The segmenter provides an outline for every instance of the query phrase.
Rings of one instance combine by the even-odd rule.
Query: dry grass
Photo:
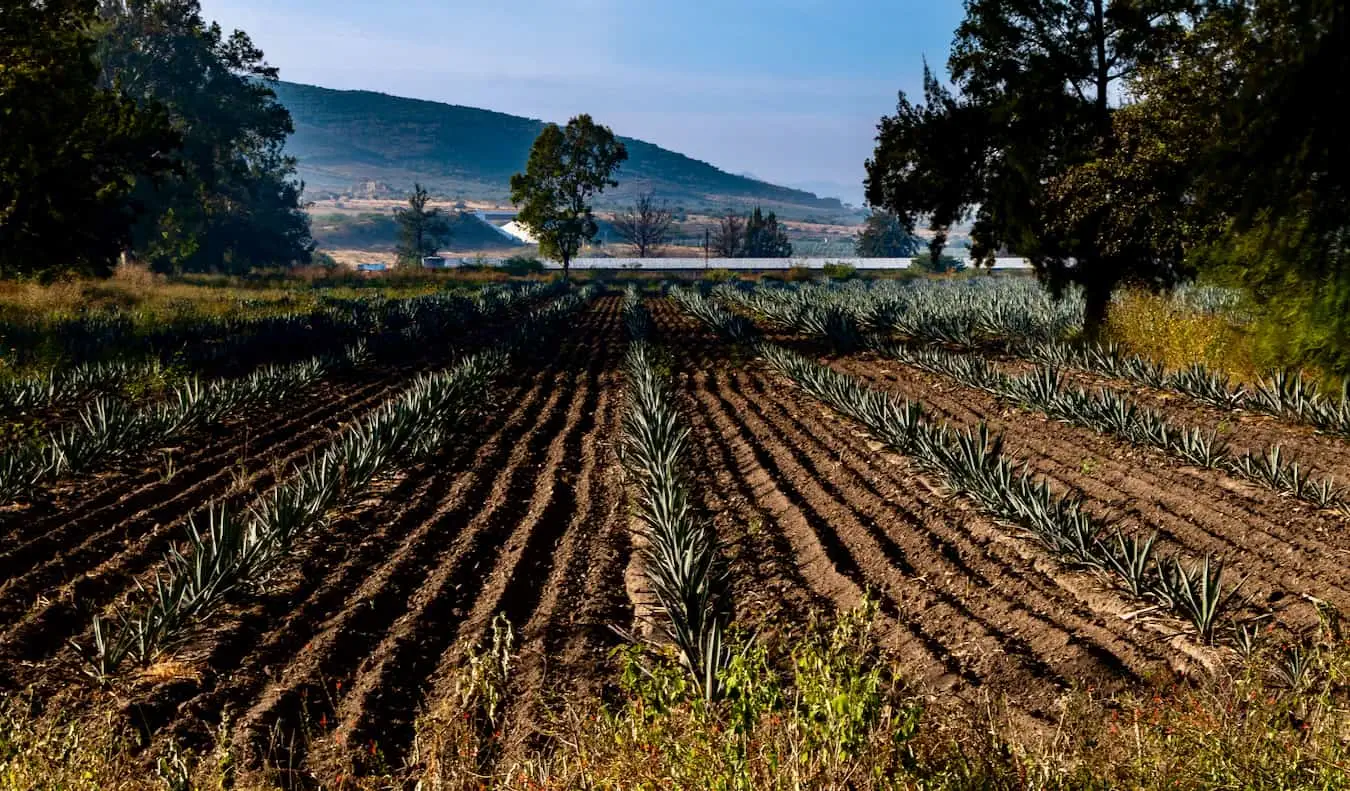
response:
[[[1131,291],[1121,294],[1110,309],[1106,336],[1128,352],[1159,362],[1172,369],[1184,369],[1197,362],[1244,382],[1254,382],[1262,375],[1255,339],[1246,325],[1227,317],[1188,309],[1178,305],[1168,297],[1144,292]]]

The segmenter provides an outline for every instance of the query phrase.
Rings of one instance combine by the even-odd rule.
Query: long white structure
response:
[[[860,270],[901,270],[909,268],[913,264],[914,258],[867,258],[827,257],[799,258],[644,258],[576,258],[571,263],[571,268],[581,270],[623,270],[678,271],[714,269],[765,271],[804,267],[810,269],[821,269],[827,264],[846,264]],[[1032,268],[1024,258],[996,258],[994,269],[1013,270],[1027,270]],[[459,265],[499,265],[504,259],[476,259],[464,258],[459,260]],[[547,260],[544,265],[550,269],[561,269],[561,263]],[[969,268],[970,258],[959,259]],[[456,259],[447,259],[452,267]]]

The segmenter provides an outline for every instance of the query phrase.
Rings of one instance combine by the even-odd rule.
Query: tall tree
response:
[[[584,243],[595,241],[599,228],[594,218],[591,203],[594,196],[619,183],[612,176],[628,155],[625,146],[617,140],[608,127],[597,125],[589,115],[583,114],[570,120],[565,129],[553,124],[548,124],[534,141],[524,172],[513,175],[510,182],[512,203],[520,207],[518,218],[539,239],[541,254],[562,260],[564,281],[568,280],[570,263]]]
[[[1109,156],[1116,144],[1111,120],[1123,81],[1167,54],[1202,3],[1186,0],[969,0],[948,64],[958,96],[926,85],[927,104],[919,109],[902,102],[895,117],[881,121],[876,155],[868,164],[869,201],[911,222],[921,213],[946,219],[974,210],[973,257],[988,260],[1002,247],[1028,257],[1042,278],[1057,290],[1073,282],[1083,287],[1086,304],[1085,329],[1094,337],[1104,322],[1112,289],[1129,280],[1165,285],[1179,276],[1177,271],[1152,259],[1102,253],[1094,241],[1102,235],[1093,225],[1099,215],[1084,211],[1079,225],[1054,224],[1046,187],[1070,168]],[[914,141],[939,139],[943,131],[960,130],[953,143],[935,147],[939,162]],[[970,163],[942,176],[941,163],[949,163],[953,151]],[[904,198],[895,185],[916,184],[922,189]],[[913,176],[938,176],[934,182]]]
[[[792,256],[792,246],[787,237],[785,230],[780,227],[774,211],[764,216],[760,207],[756,207],[747,218],[745,226],[745,241],[742,248],[742,257],[751,258],[785,258]]]
[[[613,223],[616,232],[623,241],[634,248],[638,258],[645,258],[651,255],[657,255],[663,247],[670,242],[673,224],[673,214],[664,201],[658,206],[652,193],[643,193],[637,197],[634,205],[615,216]]]
[[[278,103],[269,84],[279,76],[242,30],[226,34],[218,24],[204,21],[198,0],[101,0],[103,23],[99,51],[104,85],[117,84],[143,102],[165,106],[185,142],[177,160],[181,174],[161,185],[139,184],[136,195],[150,210],[136,229],[136,252],[159,271],[209,271],[242,272],[254,267],[308,261],[313,247],[307,217],[300,205],[302,185],[295,180],[295,161],[283,153],[284,142],[293,129],[290,113]]]
[[[910,257],[917,254],[921,246],[921,240],[910,231],[894,214],[883,211],[873,211],[867,218],[855,241],[855,252],[859,257],[880,258],[889,258]]]
[[[744,241],[744,221],[739,215],[729,212],[718,220],[718,224],[712,229],[710,239],[711,250],[716,257],[727,258],[741,257]]]
[[[180,142],[159,107],[139,106],[116,91],[97,88],[98,69],[93,57],[96,44],[88,32],[97,18],[94,0],[0,0],[0,276],[50,276],[65,272],[106,276],[129,243],[139,207],[131,198],[132,184],[164,176],[171,166],[169,158]]]
[[[449,217],[439,208],[428,209],[429,194],[419,183],[415,183],[414,188],[408,199],[408,207],[397,209],[396,216],[399,234],[399,240],[396,250],[399,259],[402,263],[417,265],[425,257],[434,255],[451,236]]]

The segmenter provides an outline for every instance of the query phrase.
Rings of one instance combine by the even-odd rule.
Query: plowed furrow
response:
[[[1196,485],[1181,475],[1169,474],[1166,459],[1152,458],[1141,464],[1138,452],[1088,431],[1049,421],[1004,421],[1000,410],[967,388],[935,387],[922,377],[881,372],[862,362],[842,361],[836,364],[843,370],[929,405],[935,413],[967,428],[985,419],[993,430],[1003,432],[1009,452],[1032,463],[1032,468],[1063,490],[1081,493],[1098,516],[1127,528],[1158,529],[1166,538],[1191,554],[1213,553],[1226,556],[1241,574],[1253,574],[1246,590],[1274,603],[1288,592],[1310,592],[1343,607],[1350,603],[1350,591],[1341,572],[1345,550],[1313,538],[1319,533],[1288,503],[1284,520],[1255,513],[1250,505],[1260,502],[1261,492],[1243,494],[1224,487]]]
[[[0,556],[0,567],[8,573],[5,583],[0,586],[0,601],[20,584],[24,576],[46,566],[79,568],[99,553],[99,546],[111,535],[119,535],[130,541],[137,536],[135,528],[170,523],[236,483],[236,478],[263,459],[271,458],[336,427],[344,419],[379,401],[395,387],[393,380],[367,384],[340,398],[323,398],[306,404],[302,414],[290,414],[267,422],[256,432],[251,428],[221,443],[210,444],[171,477],[156,473],[155,481],[126,491],[116,503],[90,510],[75,509],[61,519],[47,519],[43,531],[10,544]]]
[[[753,490],[757,506],[772,518],[788,537],[795,558],[804,577],[817,593],[832,602],[839,611],[857,607],[876,580],[870,579],[862,563],[876,564],[856,556],[836,533],[827,514],[819,513],[780,473],[773,459],[709,389],[709,374],[700,371],[692,377],[693,392],[699,407],[710,419],[713,430],[709,436],[698,436],[695,440],[722,442],[735,460],[737,473],[744,477]],[[978,686],[983,682],[978,674],[951,653],[941,639],[912,621],[899,605],[895,596],[883,594],[882,611],[890,620],[890,639],[894,646],[927,680],[949,684],[957,678],[969,686]]]
[[[584,341],[594,334],[595,318],[586,317],[578,340],[538,378],[536,388],[546,403],[524,403],[516,410],[495,449],[485,448],[472,470],[456,479],[452,492],[357,592],[350,593],[348,606],[322,624],[296,660],[267,685],[245,716],[237,739],[258,744],[274,727],[286,733],[298,726],[301,712],[307,707],[310,727],[335,728],[333,743],[341,750],[365,737],[353,726],[365,721],[362,705],[388,714],[372,740],[396,752],[406,741],[424,679],[454,637],[454,626],[472,600],[481,571],[511,526],[511,504],[527,501],[536,482],[531,472],[540,466],[554,438],[575,419],[575,393],[581,362],[592,354]],[[409,707],[392,705],[392,696],[410,696]]]
[[[63,542],[79,537],[86,530],[124,520],[145,509],[155,507],[257,447],[304,426],[315,423],[382,388],[388,389],[405,380],[409,369],[386,369],[357,381],[313,389],[296,402],[240,422],[212,428],[179,439],[170,447],[157,450],[174,452],[172,474],[168,472],[168,462],[150,469],[147,464],[157,451],[150,451],[139,460],[125,463],[126,471],[90,473],[61,483],[50,501],[37,503],[23,512],[21,518],[0,519],[16,549],[32,540],[46,546],[55,535]],[[0,556],[0,569],[9,570],[10,562]]]
[[[1054,566],[1011,551],[1007,543],[991,542],[997,526],[916,483],[916,473],[906,465],[889,463],[876,451],[872,451],[855,427],[784,395],[783,383],[757,374],[740,374],[732,380],[745,405],[774,426],[801,454],[803,463],[836,497],[847,501],[881,531],[907,565],[940,595],[964,602],[984,622],[1003,625],[1024,640],[1033,653],[1055,667],[1060,678],[1097,686],[1116,685],[1135,680],[1159,668],[1161,657],[1130,634],[1130,626],[1115,616],[1130,609],[1117,597],[1099,592],[1085,597],[1081,591],[1087,586],[1041,572]],[[1106,610],[1095,610],[1092,605],[1107,604]],[[929,607],[925,616],[938,611]]]
[[[589,370],[568,388],[566,420],[561,428],[539,432],[551,441],[542,459],[511,488],[503,491],[502,503],[470,521],[465,532],[494,533],[490,547],[478,540],[465,558],[443,563],[418,593],[405,623],[396,625],[356,676],[351,693],[340,701],[337,712],[337,742],[349,744],[366,743],[372,725],[379,730],[381,748],[398,755],[410,740],[412,720],[420,700],[430,688],[429,678],[454,642],[453,611],[469,603],[468,614],[457,632],[477,636],[486,630],[493,616],[501,611],[516,628],[526,617],[548,572],[547,562],[566,525],[565,515],[575,507],[577,494],[564,477],[563,460],[574,457],[582,434],[594,421],[594,393]],[[479,590],[471,599],[460,598],[466,588]],[[517,591],[518,599],[506,599],[504,591]]]
[[[350,591],[342,609],[318,626],[312,639],[255,700],[241,722],[240,737],[256,745],[275,727],[287,732],[296,728],[307,700],[314,720],[324,718],[328,726],[336,725],[335,708],[337,701],[351,690],[359,666],[369,661],[372,653],[414,604],[425,588],[427,574],[443,574],[447,568],[471,574],[472,565],[460,570],[453,561],[477,535],[470,534],[463,511],[500,497],[513,483],[519,488],[520,471],[538,450],[538,437],[562,420],[565,387],[556,387],[538,412],[510,430],[511,441],[456,482],[449,500],[438,505],[431,519],[422,521],[356,591]]]
[[[475,465],[503,459],[523,434],[522,423],[544,402],[546,378],[541,373],[530,383],[507,387],[497,394],[503,403],[520,404],[518,411],[490,410],[477,436],[485,438],[457,448],[444,463],[409,473],[372,508],[365,508],[335,521],[323,530],[290,579],[271,586],[264,600],[223,623],[202,641],[200,666],[206,669],[206,689],[177,713],[176,737],[202,736],[202,727],[215,727],[223,711],[245,709],[259,696],[275,669],[282,669],[315,638],[316,629],[338,613],[350,596],[389,559],[389,548],[404,543],[411,532],[426,523],[452,495],[453,484],[465,485],[459,476]],[[165,690],[155,689],[140,705],[142,712],[153,705],[172,717]]]
[[[171,544],[182,538],[182,529],[192,515],[202,516],[213,497],[233,508],[244,507],[249,500],[276,484],[278,470],[284,474],[327,440],[336,425],[336,418],[302,431],[269,446],[265,453],[251,456],[237,468],[218,471],[211,479],[209,489],[199,490],[196,497],[177,499],[174,515],[159,521],[153,513],[103,531],[98,540],[92,539],[69,557],[83,563],[68,562],[66,554],[12,582],[5,592],[5,617],[14,625],[4,633],[0,658],[36,661],[47,657],[72,637],[89,628],[93,615],[123,595],[136,589],[136,579],[156,567]],[[383,390],[346,409],[353,416],[380,403],[387,395]],[[34,605],[25,609],[30,596],[40,596]]]

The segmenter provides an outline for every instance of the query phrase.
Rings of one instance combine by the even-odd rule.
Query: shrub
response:
[[[823,268],[823,272],[826,277],[835,280],[849,280],[857,277],[857,270],[855,266],[841,262],[827,262]]]
[[[703,279],[707,281],[717,283],[734,281],[739,280],[739,275],[725,268],[709,269],[704,275]]]
[[[784,273],[783,279],[788,282],[804,282],[814,280],[814,273],[808,268],[804,266],[793,266]]]
[[[498,268],[510,275],[521,276],[544,273],[545,269],[544,263],[537,258],[528,256],[514,256],[504,261]]]
[[[960,272],[965,269],[964,263],[955,257],[944,255],[939,256],[936,262],[932,258],[931,254],[926,251],[915,257],[912,266],[920,271],[932,274],[948,274]]]

